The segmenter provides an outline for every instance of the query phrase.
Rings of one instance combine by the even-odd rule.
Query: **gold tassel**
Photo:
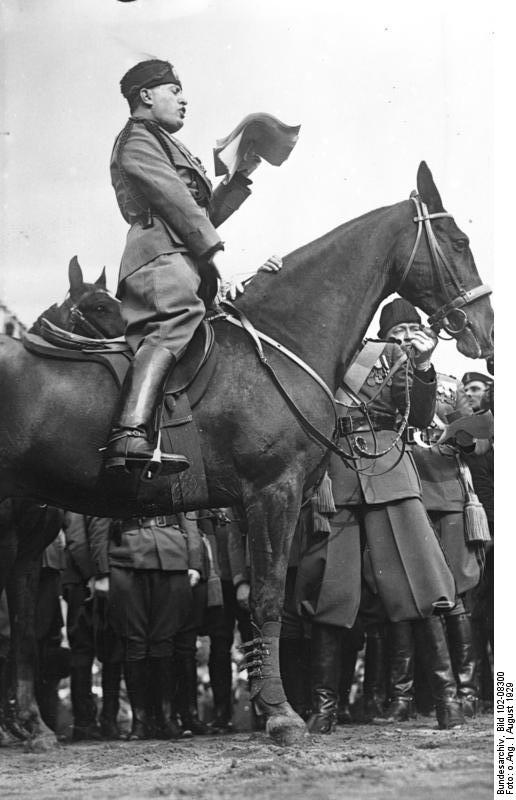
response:
[[[326,470],[317,488],[316,494],[318,511],[322,514],[336,513],[336,509],[333,495],[331,478]]]
[[[312,534],[324,534],[326,535],[331,533],[331,525],[328,516],[320,511],[317,496],[315,494],[311,501],[312,515]]]
[[[464,508],[464,520],[465,538],[466,542],[489,542],[491,539],[487,517],[484,507],[480,502],[476,494],[472,492],[466,492],[466,502]]]

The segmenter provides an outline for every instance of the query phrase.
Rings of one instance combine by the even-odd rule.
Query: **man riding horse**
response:
[[[250,194],[248,176],[261,160],[255,155],[244,158],[230,181],[224,179],[214,192],[202,164],[173,135],[183,127],[187,104],[178,75],[169,61],[149,60],[136,64],[121,79],[121,91],[129,104],[131,116],[116,140],[111,159],[111,176],[119,207],[124,218],[131,226],[122,258],[117,293],[126,327],[126,338],[135,355],[123,385],[105,455],[105,465],[108,470],[123,470],[148,463],[153,457],[151,422],[157,394],[169,373],[184,353],[206,310],[205,302],[209,303],[216,293],[218,280],[228,284],[231,298],[243,292],[242,284],[228,281],[223,244],[216,230]],[[188,459],[178,454],[162,454],[163,474],[183,471],[189,467]],[[272,256],[260,269],[273,272],[280,268],[281,261]]]

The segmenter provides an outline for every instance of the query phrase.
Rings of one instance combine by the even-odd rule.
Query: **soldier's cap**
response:
[[[140,62],[127,71],[120,81],[120,85],[122,94],[129,102],[134,99],[142,88],[151,88],[158,85],[172,83],[182,88],[180,80],[172,64],[167,61],[156,59],[153,59]]]
[[[487,386],[493,383],[493,378],[482,373],[476,372],[471,371],[464,374],[462,378],[462,383],[465,387],[469,384],[476,381],[483,383]]]
[[[396,298],[391,302],[384,306],[381,312],[380,319],[380,327],[378,333],[378,339],[384,339],[388,331],[393,327],[399,324],[406,323],[416,323],[421,324],[421,318],[415,307],[408,301],[402,298]]]

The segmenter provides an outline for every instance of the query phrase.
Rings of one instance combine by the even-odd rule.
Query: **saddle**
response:
[[[217,364],[217,347],[212,326],[205,320],[197,329],[185,353],[167,379],[163,395],[157,398],[156,413],[156,429],[161,429],[161,447],[164,452],[181,452],[187,456],[191,465],[188,471],[167,477],[173,503],[196,508],[202,506],[207,497],[207,485],[200,444],[199,432],[192,411],[205,394]],[[22,340],[25,349],[40,358],[99,363],[107,369],[120,389],[132,357],[132,352],[123,338],[107,340],[90,339],[64,331],[46,320],[41,330],[41,335],[26,333]]]

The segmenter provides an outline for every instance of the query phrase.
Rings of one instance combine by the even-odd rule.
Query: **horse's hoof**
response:
[[[266,728],[266,732],[276,744],[286,747],[300,744],[307,734],[306,726],[303,720],[293,711],[290,713],[284,713],[274,714],[267,719]]]
[[[24,743],[24,747],[28,752],[39,753],[43,753],[48,752],[54,749],[58,746],[59,742],[54,734],[43,734],[41,735],[37,735]]]

